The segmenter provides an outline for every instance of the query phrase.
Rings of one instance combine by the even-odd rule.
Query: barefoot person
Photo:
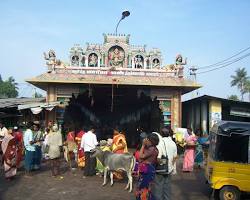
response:
[[[152,191],[155,198],[155,200],[168,200],[172,199],[171,196],[171,179],[172,175],[176,173],[176,169],[177,151],[177,147],[175,143],[172,139],[172,129],[168,126],[162,128],[160,134],[163,137],[159,137],[160,142],[157,146],[157,148],[159,152],[158,156],[158,160],[159,162],[162,157],[163,156],[168,158],[168,166],[166,172],[162,173],[158,171],[156,171],[156,173],[155,177]]]
[[[154,198],[152,192],[152,185],[155,175],[155,167],[157,160],[158,151],[156,147],[159,141],[158,135],[154,134],[150,134],[148,137],[143,140],[139,155],[140,162],[139,165],[139,178],[137,186],[135,196],[136,194],[136,200],[154,200]]]
[[[182,171],[185,172],[192,172],[193,170],[195,155],[195,146],[197,139],[195,135],[193,133],[191,128],[187,128],[187,132],[188,134],[185,139],[186,144],[185,149],[183,164],[183,167]]]
[[[12,178],[16,175],[17,168],[16,167],[16,160],[17,150],[15,138],[12,135],[12,129],[9,129],[3,140],[1,145],[3,153],[4,168],[5,174],[5,178],[8,180]]]
[[[48,151],[48,155],[50,160],[51,170],[52,176],[55,177],[59,175],[60,173],[60,161],[59,161],[61,153],[60,152],[62,145],[62,136],[58,129],[57,125],[53,125],[52,130],[48,135],[47,138]]]
[[[27,128],[24,134],[24,138],[25,155],[25,167],[26,177],[30,177],[31,175],[31,171],[33,168],[34,162],[35,150],[33,133],[31,129],[33,125],[33,123],[32,122],[28,122],[27,126],[26,126]]]
[[[42,152],[42,142],[44,139],[43,140],[43,135],[40,129],[40,127],[39,123],[34,123],[33,127],[34,133],[34,141],[36,141],[36,143],[34,143],[35,148],[34,163],[34,168],[35,170],[39,170],[41,166]]]
[[[77,146],[77,159],[76,157],[78,167],[83,168],[85,165],[85,158],[83,149],[81,149],[81,140],[83,136],[85,133],[83,129],[78,132],[77,133],[75,139]]]
[[[96,169],[95,171],[96,165],[96,159],[95,157],[91,157],[91,150],[93,150],[96,146],[98,144],[96,135],[95,134],[95,130],[94,128],[90,128],[90,130],[86,133],[83,136],[81,140],[81,147],[84,151],[85,157],[85,163],[84,174],[83,178],[85,178],[87,176],[92,176],[96,174]]]
[[[113,139],[112,150],[114,153],[121,154],[126,153],[128,152],[126,139],[125,134],[124,132],[120,132],[116,129],[114,129],[113,134]],[[116,171],[112,173],[116,179],[123,179],[123,172],[121,171]]]
[[[23,159],[23,154],[24,150],[23,145],[24,147],[23,140],[23,135],[20,129],[16,126],[15,126],[13,131],[13,135],[16,141],[17,147],[17,155],[16,164],[17,168],[20,168],[21,164],[21,162]]]

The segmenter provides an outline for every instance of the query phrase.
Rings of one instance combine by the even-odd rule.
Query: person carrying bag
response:
[[[169,127],[165,127],[161,129],[161,133],[160,134],[156,133],[158,135],[159,139],[159,143],[157,146],[158,152],[159,150],[158,159],[158,163],[156,167],[156,173],[152,190],[153,190],[153,195],[155,199],[156,200],[170,200],[171,198],[171,177],[174,172],[175,174],[175,164],[177,157],[177,147],[174,141],[172,140],[171,135],[171,128]]]
[[[161,158],[158,158],[158,162],[156,166],[156,174],[163,175],[167,175],[169,174],[169,170],[168,163],[169,165],[168,161],[169,162],[167,154],[167,150],[166,147],[165,142],[163,139],[162,142],[164,145],[164,149],[166,153],[164,156],[162,153]]]

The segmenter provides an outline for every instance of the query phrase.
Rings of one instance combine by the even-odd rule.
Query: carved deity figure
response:
[[[183,77],[184,65],[188,64],[187,63],[187,59],[186,57],[184,62],[182,56],[183,55],[178,54],[176,57],[175,67],[176,71],[176,75],[181,78]]]
[[[141,55],[137,55],[137,57],[136,55],[134,59],[135,67],[136,68],[142,69],[143,67],[143,59]]]
[[[88,62],[90,67],[97,67],[98,63],[98,58],[96,54],[92,53],[89,57],[89,62]]]
[[[154,59],[153,62],[153,68],[158,69],[160,67],[160,63],[158,59]]]
[[[71,62],[72,66],[79,66],[79,57],[75,55],[73,56],[72,57]]]
[[[55,66],[57,66],[61,65],[61,61],[58,59],[56,59],[56,55],[54,50],[51,49],[51,51],[50,49],[47,55],[44,51],[43,55],[44,53],[44,59],[46,60],[46,64],[48,67],[48,73],[49,73],[55,70]]]
[[[111,67],[123,67],[124,56],[124,52],[121,50],[120,50],[116,47],[114,50],[109,52],[109,62]]]

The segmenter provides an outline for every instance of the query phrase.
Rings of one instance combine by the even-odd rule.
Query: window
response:
[[[249,161],[249,154],[248,156],[249,150],[249,136],[244,135],[232,134],[231,137],[218,135],[217,136],[216,160],[221,161],[237,162],[242,163],[248,163]]]

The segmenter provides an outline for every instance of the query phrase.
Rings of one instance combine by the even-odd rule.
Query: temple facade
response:
[[[138,46],[130,45],[129,40],[131,35],[120,35],[118,36],[110,34],[103,34],[104,38],[103,44],[91,44],[87,43],[85,49],[79,45],[73,46],[70,50],[70,66],[85,67],[111,67],[115,68],[150,69],[159,69],[162,64],[162,58],[161,53],[159,49],[153,49],[147,52],[146,49],[146,45],[142,46]]]
[[[161,51],[155,48],[147,50],[145,45],[141,46],[135,46],[130,44],[130,35],[125,35],[103,34],[104,40],[102,44],[91,44],[87,43],[85,47],[80,45],[75,45],[70,49],[68,62],[64,62],[57,58],[54,49],[44,54],[45,61],[48,71],[36,77],[31,78],[26,81],[46,91],[47,91],[47,102],[61,102],[56,108],[46,114],[46,120],[55,120],[62,124],[71,121],[75,122],[75,118],[81,119],[82,124],[90,123],[99,124],[106,123],[110,125],[112,123],[132,130],[128,130],[132,136],[134,131],[139,127],[145,127],[151,130],[159,128],[159,124],[171,125],[172,128],[181,126],[181,117],[182,113],[181,102],[181,96],[200,87],[200,85],[184,77],[183,72],[186,61],[181,55],[177,55],[172,64],[164,66]]]

